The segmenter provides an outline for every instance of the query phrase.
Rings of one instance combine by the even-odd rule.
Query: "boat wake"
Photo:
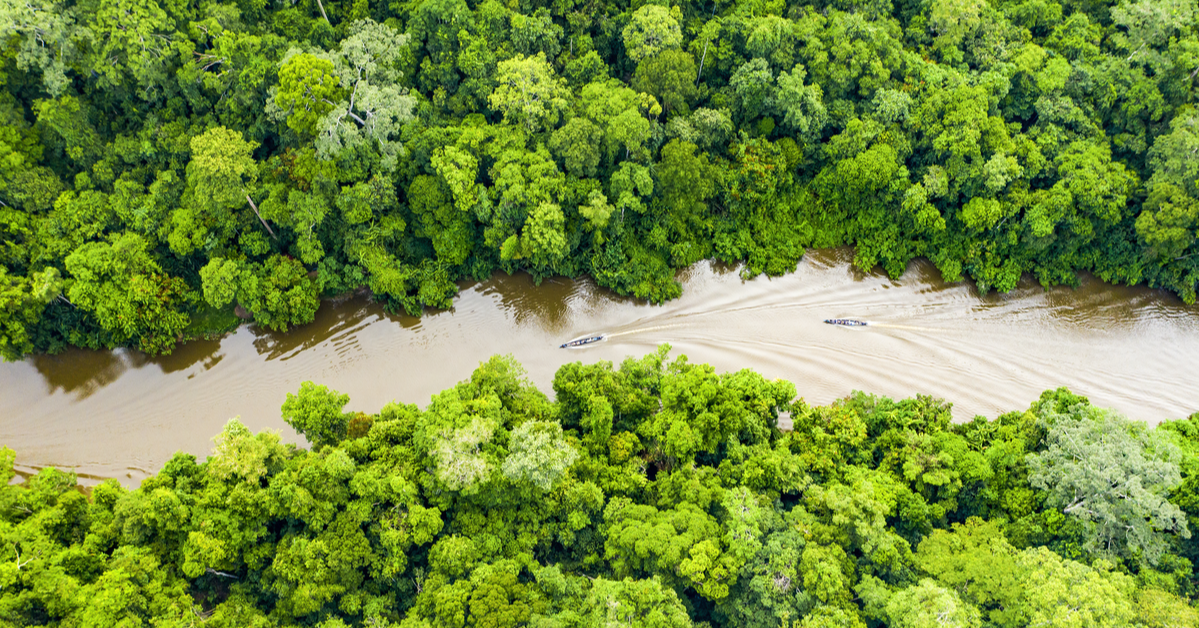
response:
[[[681,327],[681,324],[667,324],[669,325],[664,325],[640,328],[626,331],[609,334],[605,336],[609,338],[647,332]]]
[[[659,330],[681,327],[683,325],[675,324],[639,328],[620,332],[610,333],[595,333],[578,337],[560,345],[560,348],[567,349],[581,348],[602,342],[616,337]]]
[[[948,329],[940,328],[917,326],[876,323],[870,323],[871,327],[913,331],[928,332],[948,332]]]

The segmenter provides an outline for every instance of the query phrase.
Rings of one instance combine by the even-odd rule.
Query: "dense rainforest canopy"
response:
[[[0,448],[0,626],[117,626],[497,628],[727,627],[734,628],[1026,628],[1192,628],[1199,625],[1194,562],[1199,556],[1199,414],[1152,429],[1094,406],[1064,389],[1046,392],[1026,411],[952,425],[948,404],[924,396],[899,402],[858,393],[821,408],[794,399],[795,386],[747,371],[719,375],[709,366],[668,359],[666,349],[622,364],[564,365],[553,380],[554,401],[525,381],[517,363],[498,356],[480,366],[469,379],[434,396],[425,409],[393,402],[376,414],[345,412],[348,397],[308,381],[282,405],[283,418],[308,439],[311,451],[282,443],[278,433],[252,434],[236,419],[227,424],[206,461],[181,453],[133,492],[110,480],[83,492],[72,474],[50,468],[11,486],[13,451]],[[780,417],[790,418],[793,431],[778,430]]]
[[[148,352],[168,351],[180,338],[223,327],[239,304],[263,326],[279,329],[311,320],[320,297],[366,286],[379,300],[410,311],[449,305],[458,279],[524,269],[536,276],[587,275],[620,293],[660,302],[679,294],[671,270],[708,257],[743,263],[745,274],[789,272],[807,247],[856,244],[856,265],[899,274],[913,256],[927,256],[949,280],[969,276],[983,289],[1009,290],[1025,271],[1048,283],[1073,283],[1082,269],[1109,281],[1165,286],[1193,302],[1199,277],[1199,4],[1192,0],[720,0],[671,4],[591,0],[0,0],[0,354],[7,358],[75,346],[135,346]]]

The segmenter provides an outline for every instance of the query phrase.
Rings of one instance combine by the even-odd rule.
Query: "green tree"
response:
[[[939,586],[929,579],[923,579],[917,585],[906,588],[894,594],[886,605],[886,613],[890,621],[889,625],[898,628],[930,628],[951,627],[958,628],[981,627],[981,623],[978,610],[962,600],[952,591]]]
[[[564,164],[566,172],[577,177],[595,177],[600,159],[603,134],[600,128],[586,118],[573,118],[553,132],[548,147]]]
[[[251,313],[257,323],[281,332],[292,326],[311,322],[320,304],[317,287],[299,261],[279,255],[273,255],[263,262],[251,263],[217,257],[212,258],[200,271],[205,301],[215,308],[222,308],[235,301]]]
[[[378,151],[384,171],[395,169],[402,150],[401,136],[404,127],[413,117],[414,99],[403,85],[402,59],[407,45],[407,36],[397,32],[390,26],[364,18],[346,25],[346,35],[335,52],[302,53],[294,48],[284,57],[280,67],[280,81],[268,103],[268,113],[277,120],[285,120],[292,128],[315,136],[315,147],[319,156],[329,160],[347,151],[368,148]]]
[[[638,64],[631,85],[635,90],[653,95],[663,107],[663,112],[669,115],[673,113],[686,115],[689,110],[689,103],[697,94],[696,82],[697,74],[695,62],[691,54],[681,50],[665,50],[658,54],[643,60]]]
[[[323,120],[343,98],[340,82],[334,74],[334,65],[331,60],[303,53],[292,56],[284,62],[279,71],[279,84],[274,100],[275,106],[288,113],[286,120],[289,127],[300,133],[315,135],[320,132]]]
[[[1199,232],[1199,171],[1192,156],[1199,147],[1199,114],[1189,108],[1180,112],[1171,122],[1171,132],[1158,138],[1149,154],[1153,172],[1148,182],[1149,196],[1136,223],[1137,232],[1141,240],[1150,247],[1150,252],[1162,262],[1187,255]]]
[[[13,276],[4,266],[0,266],[0,311],[3,315],[0,319],[0,358],[13,362],[34,349],[30,330],[37,322],[48,304],[62,297],[63,282],[57,268],[49,267],[39,273],[34,273],[31,277]]]
[[[344,407],[349,401],[349,396],[329,389],[325,386],[306,381],[302,383],[297,394],[288,393],[282,408],[283,419],[317,448],[337,444],[345,437],[350,415],[344,411]]]
[[[1167,500],[1169,492],[1181,483],[1178,447],[1163,433],[1148,430],[1142,423],[1130,421],[1109,411],[1099,410],[1085,403],[1066,407],[1052,404],[1041,409],[1041,420],[1047,430],[1045,450],[1028,456],[1031,485],[1047,492],[1046,504],[1082,521],[1087,529],[1086,548],[1093,552],[1135,557],[1151,564],[1158,562],[1173,535],[1190,538],[1185,516],[1179,508]]]
[[[1130,597],[1134,586],[1130,578],[1124,574],[1099,571],[1077,562],[1063,559],[1045,547],[1026,549],[1018,555],[1018,562],[1026,574],[1022,583],[1023,595],[1019,603],[1023,616],[1023,625],[1042,625],[1054,627],[1093,626],[1101,628],[1130,625],[1135,612]]]
[[[827,115],[822,95],[822,91],[819,85],[804,85],[806,70],[801,64],[797,64],[790,72],[785,71],[780,73],[777,79],[778,93],[775,99],[775,104],[781,114],[783,126],[795,131],[799,136],[811,139],[818,136],[827,123]]]
[[[190,323],[190,317],[183,311],[196,297],[184,281],[166,274],[149,253],[147,242],[138,234],[126,233],[108,242],[92,242],[82,246],[65,259],[66,268],[73,281],[66,293],[72,305],[92,314],[103,328],[113,334],[116,342],[136,341],[138,348],[150,354],[169,353],[182,331]]]
[[[71,79],[66,73],[79,65],[82,60],[81,47],[94,37],[89,30],[79,24],[75,9],[56,2],[44,0],[32,0],[27,2],[11,2],[0,6],[0,32],[12,34],[17,41],[15,59],[18,68],[22,70],[35,68],[41,71],[41,79],[47,93],[58,98],[67,88]]]
[[[94,11],[89,17],[89,26],[94,35],[97,48],[90,68],[103,79],[105,85],[111,88],[121,88],[130,75],[148,100],[167,86],[169,61],[173,52],[170,44],[174,23],[167,13],[155,0],[133,0],[129,2],[109,0],[102,0],[96,4]]]
[[[508,446],[509,452],[501,467],[502,473],[511,481],[527,481],[543,491],[549,491],[566,472],[578,457],[578,453],[565,441],[560,425],[548,422],[530,421],[517,426],[512,432]]]
[[[256,144],[243,140],[238,132],[217,126],[192,139],[190,143],[192,157],[187,166],[188,203],[172,216],[174,228],[169,239],[172,251],[185,256],[204,245],[212,235],[220,234],[223,240],[233,239],[238,224],[232,212],[237,207],[248,206],[270,235],[275,238],[274,231],[261,215],[246,186],[256,183],[258,165],[251,156]]]
[[[544,127],[553,127],[562,111],[566,109],[566,92],[561,80],[557,78],[544,53],[531,56],[519,55],[498,64],[496,75],[497,86],[488,99],[492,108],[501,113],[506,123],[521,126],[530,133],[536,133]]]
[[[678,49],[683,41],[681,29],[675,15],[666,7],[655,5],[645,5],[633,12],[629,23],[622,32],[625,48],[628,55],[634,62],[639,63],[664,51]]]

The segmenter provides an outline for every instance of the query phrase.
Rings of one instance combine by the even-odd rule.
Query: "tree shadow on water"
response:
[[[277,332],[252,324],[249,329],[254,336],[253,345],[258,353],[268,360],[286,360],[297,354],[327,342],[340,343],[356,342],[355,336],[358,331],[386,316],[382,306],[365,295],[357,295],[349,298],[323,301],[312,322],[296,327],[284,332]],[[412,318],[413,325],[418,323],[419,319]]]
[[[127,350],[90,350],[73,348],[56,355],[36,354],[28,358],[45,382],[50,393],[61,391],[74,397],[76,401],[85,399],[120,378],[132,365],[126,354],[137,353]]]

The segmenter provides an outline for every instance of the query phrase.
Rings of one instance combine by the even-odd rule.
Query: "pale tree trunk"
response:
[[[246,199],[255,214],[271,236],[272,238],[277,240],[277,236],[266,221],[262,218],[256,205],[248,193],[246,195]]]
[[[326,22],[331,26],[331,23],[327,15],[323,6],[322,0],[316,0],[321,13]]]

